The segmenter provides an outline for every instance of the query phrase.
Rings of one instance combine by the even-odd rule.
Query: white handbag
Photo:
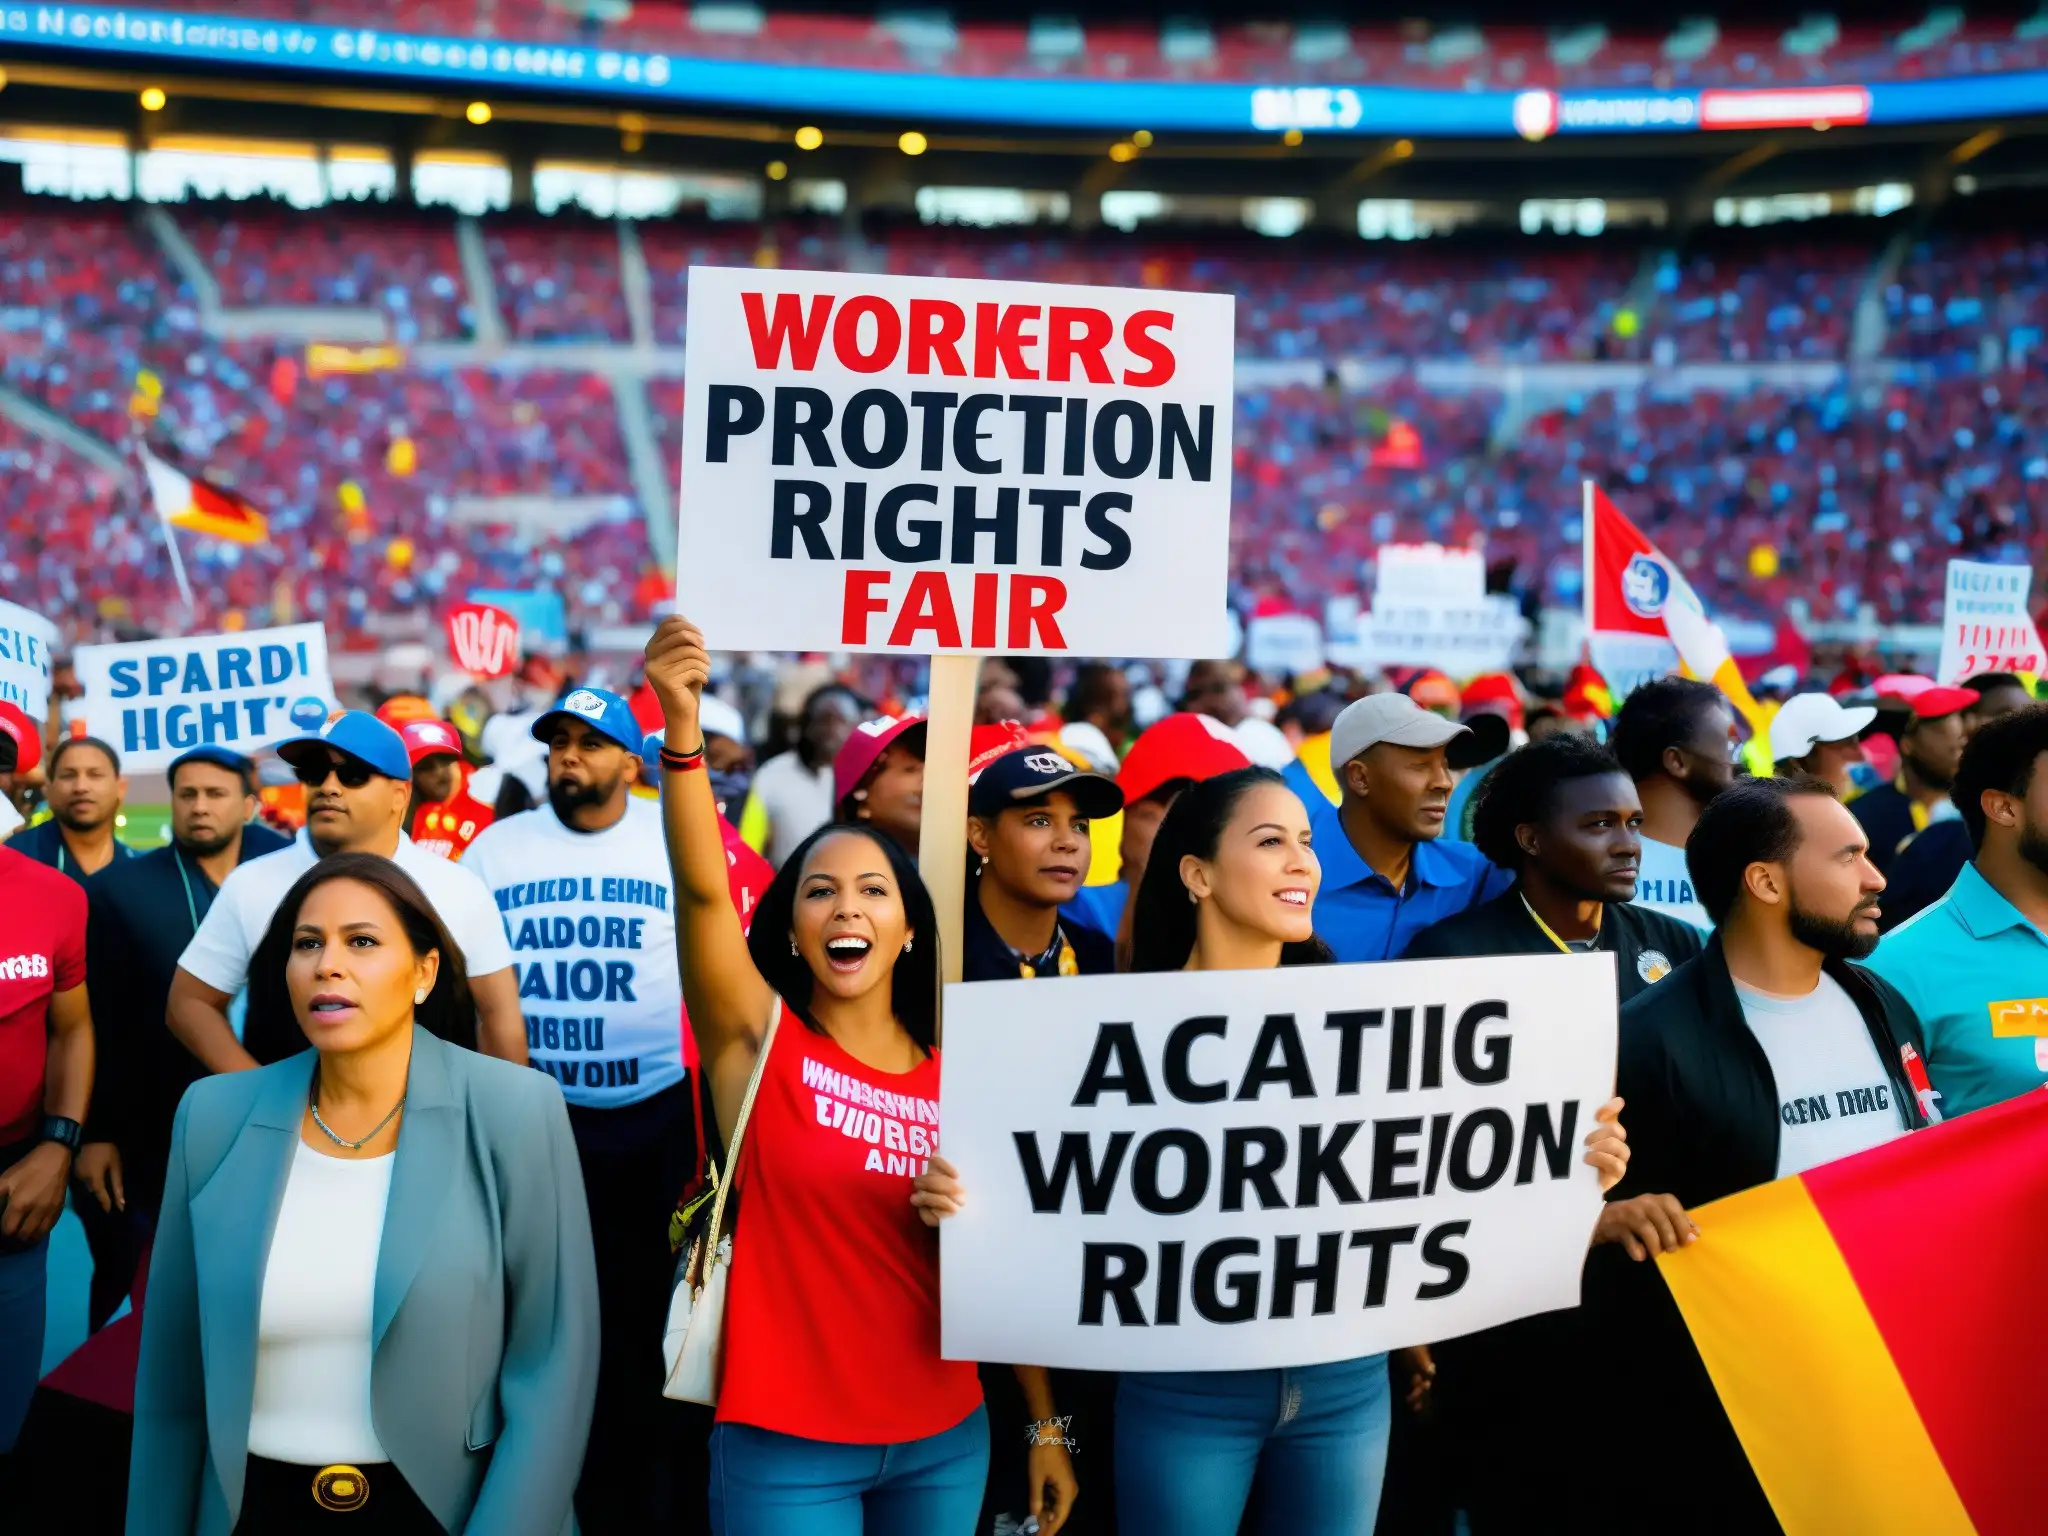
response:
[[[708,1221],[693,1224],[683,1243],[662,1342],[665,1370],[664,1397],[715,1407],[722,1371],[726,1295],[733,1250],[733,1234],[723,1231],[723,1218],[747,1125],[781,1018],[784,1005],[777,997],[739,1112],[727,1153],[723,1176],[714,1163],[710,1176],[716,1190]]]

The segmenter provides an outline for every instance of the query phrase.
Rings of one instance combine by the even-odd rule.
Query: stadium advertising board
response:
[[[277,628],[78,648],[74,657],[89,732],[117,746],[127,767],[138,772],[161,771],[183,752],[200,745],[221,745],[247,755],[291,736],[318,729],[335,707],[323,626],[312,623]]]
[[[19,706],[32,718],[40,721],[47,710],[50,678],[56,643],[56,630],[49,620],[31,610],[5,600],[0,600],[0,700]]]
[[[725,649],[1198,657],[1226,655],[1234,304],[1229,296],[1009,282],[693,267],[690,280],[676,603]]]
[[[1582,1261],[1602,1200],[1581,1145],[1614,1081],[1617,989],[1607,955],[1551,956],[984,982],[945,989],[944,1149],[973,1196],[941,1229],[942,1354],[953,1359],[1006,1360],[1101,1370],[1258,1369],[1329,1362],[1457,1335],[1578,1302]],[[814,1083],[821,1118],[871,1142],[878,1168],[903,1149],[876,1105],[844,1104],[829,1072]]]

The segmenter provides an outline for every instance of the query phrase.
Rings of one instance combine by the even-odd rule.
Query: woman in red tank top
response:
[[[738,1217],[727,1303],[724,1371],[711,1446],[711,1507],[715,1529],[738,1536],[796,1536],[863,1529],[899,1536],[971,1536],[990,1454],[976,1366],[940,1359],[936,1222],[957,1209],[962,1191],[938,1150],[937,927],[929,897],[913,866],[887,839],[861,827],[823,827],[785,861],[744,934],[729,897],[716,805],[702,765],[698,702],[710,668],[701,632],[682,618],[668,618],[647,646],[646,671],[667,719],[663,811],[675,886],[685,1004],[720,1126],[734,1126],[778,995],[785,1010],[764,1068],[735,1177]]]

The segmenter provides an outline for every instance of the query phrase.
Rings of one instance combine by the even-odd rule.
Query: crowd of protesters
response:
[[[2048,1051],[1998,1013],[2048,991],[2048,705],[2006,673],[1947,687],[1850,657],[1818,685],[1794,669],[1759,683],[1769,723],[1756,737],[1715,687],[1671,677],[1612,704],[1597,674],[1320,673],[1262,681],[1240,667],[986,662],[971,747],[961,968],[967,981],[1572,952],[1612,953],[1621,1008],[1618,1085],[1584,1151],[1607,1191],[1577,1308],[1371,1358],[1289,1370],[1112,1374],[940,1358],[936,1227],[973,1194],[930,1134],[910,1175],[880,1172],[812,1106],[817,1069],[909,1102],[939,1102],[939,917],[919,873],[926,724],[908,673],[717,659],[687,620],[667,619],[623,692],[540,669],[488,688],[440,684],[341,713],[259,763],[203,746],[169,766],[166,841],[144,850],[119,836],[128,784],[115,747],[0,704],[0,1365],[3,1507],[129,1532],[440,1531],[999,1532],[1505,1532],[1584,1528],[1770,1532],[1778,1527],[1649,1257],[1713,1236],[1694,1208],[2043,1085]],[[679,1251],[700,1228],[731,1143],[738,1213],[717,1410],[668,1399],[661,1352]],[[92,1256],[87,1345],[39,1387],[52,1230],[69,1204]],[[1626,1355],[1627,1404],[1592,1420],[1558,1409],[1558,1384]],[[93,1486],[50,1470],[95,1435]]]

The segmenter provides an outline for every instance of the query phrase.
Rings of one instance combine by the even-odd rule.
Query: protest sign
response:
[[[1951,686],[1981,672],[2048,672],[2048,660],[2029,608],[2032,567],[2024,564],[2010,565],[1950,559],[1947,566],[1941,649],[1936,680]]]
[[[1616,992],[1612,957],[1602,954],[1003,981],[949,986],[941,1116],[946,1156],[958,1167],[970,1199],[941,1229],[942,1353],[947,1357],[1114,1370],[1258,1369],[1328,1362],[1452,1336],[1578,1302],[1581,1265],[1602,1199],[1581,1145],[1615,1080]]]
[[[509,675],[520,659],[520,628],[517,618],[492,604],[471,602],[457,605],[447,615],[446,628],[452,656],[457,666],[478,679],[490,679]]]
[[[1358,615],[1353,636],[1342,659],[1355,666],[1427,666],[1457,678],[1507,669],[1527,628],[1514,597],[1504,594],[1487,594],[1474,604],[1430,602],[1394,603],[1376,600],[1372,611]]]
[[[40,615],[15,603],[0,600],[0,701],[14,703],[39,723],[46,715],[56,636],[54,624]]]
[[[138,772],[160,771],[187,749],[204,744],[225,746],[246,754],[293,735],[318,728],[335,707],[323,626],[311,623],[271,629],[82,647],[75,654],[88,731],[116,745],[126,766]]]
[[[1234,307],[1229,296],[865,274],[693,267],[689,279],[677,604],[720,649],[1209,657],[1225,655]]]
[[[1244,626],[1244,662],[1253,671],[1292,678],[1315,670],[1324,664],[1324,639],[1321,627],[1313,617],[1305,614],[1272,614],[1253,618]]]

